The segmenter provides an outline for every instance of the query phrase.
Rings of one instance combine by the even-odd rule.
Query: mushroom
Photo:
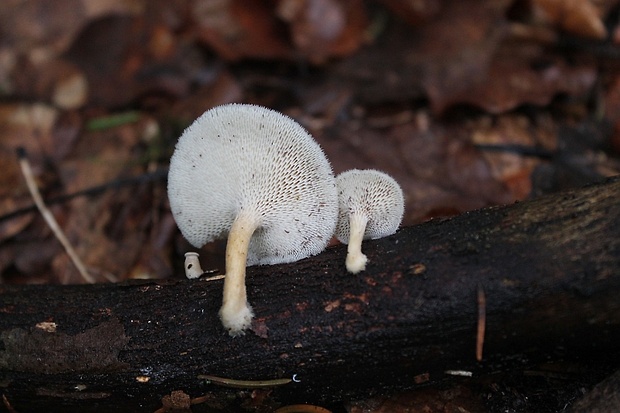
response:
[[[279,112],[255,105],[243,104],[227,104],[208,110],[186,129],[178,141],[170,162],[168,181],[168,195],[173,216],[184,237],[197,249],[209,242],[228,236],[226,251],[226,266],[222,306],[219,313],[222,323],[232,336],[242,334],[251,324],[253,312],[248,302],[245,283],[246,265],[286,263],[317,254],[326,247],[335,229],[338,211],[338,198],[334,176],[330,165],[319,145],[301,125]]]
[[[184,265],[186,277],[189,279],[199,278],[204,272],[201,267],[199,259],[199,254],[195,252],[188,252],[184,254],[185,257],[185,261]]]
[[[365,269],[367,258],[361,251],[362,239],[375,239],[387,236],[395,233],[401,222],[404,211],[404,201],[402,189],[394,179],[385,173],[375,170],[360,170],[354,169],[339,174],[336,179],[339,195],[339,215],[335,235],[340,242],[348,245],[346,261],[346,267],[348,271],[355,274]]]

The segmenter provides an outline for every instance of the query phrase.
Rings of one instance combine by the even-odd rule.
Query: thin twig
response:
[[[22,173],[25,179],[27,186],[34,201],[41,214],[56,237],[59,240],[83,279],[89,283],[95,283],[95,279],[88,273],[83,263],[62,231],[50,210],[46,206],[39,191],[29,162],[27,159],[25,150],[22,148],[18,148],[17,153]]]
[[[475,144],[474,147],[482,151],[491,152],[507,153],[524,156],[537,158],[545,160],[550,160],[557,156],[557,152],[551,151],[544,148],[533,146],[513,144]]]
[[[296,405],[291,405],[278,408],[274,413],[331,413],[331,411],[325,408],[317,406],[305,404],[298,404]]]
[[[256,381],[252,380],[240,380],[208,375],[198,375],[197,378],[221,386],[233,388],[250,389],[273,387],[285,385],[291,383],[293,380],[289,378],[285,378],[268,380],[260,380]]]
[[[218,280],[225,279],[226,275],[224,274],[220,274],[222,275],[217,275],[205,278],[204,277],[204,281],[211,282],[209,281],[214,281]]]
[[[132,177],[118,179],[96,186],[77,191],[72,193],[61,195],[47,199],[46,205],[62,203],[66,202],[74,198],[82,196],[89,196],[96,195],[110,189],[119,189],[125,186],[134,185],[139,185],[160,180],[165,180],[168,172],[167,168],[162,168],[150,173],[140,175]],[[29,205],[0,216],[0,222],[2,222],[29,213],[37,211],[37,205]]]
[[[481,285],[478,288],[477,300],[478,302],[478,317],[477,330],[476,353],[476,358],[478,362],[482,361],[483,353],[483,348],[485,335],[486,319],[486,300],[484,290]]]
[[[2,398],[3,402],[9,413],[17,413],[17,412],[11,405],[5,394],[2,394]]]

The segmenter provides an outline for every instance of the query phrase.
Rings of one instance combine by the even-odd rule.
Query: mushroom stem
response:
[[[362,253],[361,247],[365,232],[366,226],[368,219],[364,214],[352,213],[350,216],[350,230],[346,261],[346,267],[348,271],[354,274],[358,273],[364,269],[367,262],[367,258],[365,254]]]
[[[223,324],[231,336],[242,335],[244,330],[250,327],[253,314],[251,307],[248,303],[245,283],[246,265],[249,242],[258,225],[253,214],[241,211],[232,224],[228,238],[226,250],[226,273],[223,291],[223,303],[219,313]]]

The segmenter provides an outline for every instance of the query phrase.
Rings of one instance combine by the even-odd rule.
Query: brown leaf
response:
[[[180,100],[173,105],[169,110],[171,116],[188,125],[206,110],[215,106],[227,103],[238,102],[243,99],[243,91],[241,86],[237,80],[226,70],[220,70],[212,74],[212,80],[198,88],[189,96],[185,99]]]
[[[176,224],[170,212],[168,212],[161,217],[157,217],[157,221],[152,224],[150,233],[140,250],[140,255],[132,269],[128,273],[128,278],[141,279],[161,279],[169,277],[174,274],[173,267],[170,260],[172,239],[177,232]]]
[[[298,50],[307,58],[314,63],[323,63],[328,57],[348,55],[359,48],[364,38],[364,31],[367,25],[365,13],[364,4],[361,0],[344,1],[340,0],[280,0],[277,7],[277,12],[280,18],[289,23],[293,41]]]
[[[505,115],[493,122],[484,118],[473,124],[471,138],[472,143],[500,147],[520,146],[532,148],[541,146],[541,142],[534,139],[539,135],[547,135],[547,141],[550,136],[556,137],[555,129],[546,130],[544,120],[540,121],[538,125],[532,124],[525,116],[511,115]],[[514,200],[526,199],[532,192],[531,174],[540,162],[539,158],[527,157],[509,150],[494,152],[482,150],[483,156],[490,168],[490,172],[495,179],[509,189]],[[546,148],[552,150],[555,148]]]
[[[420,27],[418,34],[418,48],[411,51],[409,58],[419,65],[423,86],[429,96],[434,109],[442,112],[451,96],[467,93],[468,85],[485,82],[488,78],[488,70],[499,44],[506,36],[505,12],[510,3],[506,1],[484,2],[467,0],[452,3],[435,19]]]
[[[49,264],[53,257],[62,252],[62,248],[55,238],[51,236],[44,239],[25,241],[18,243],[14,264],[17,270],[24,275],[26,279],[32,276],[40,276],[45,274],[49,268]]]
[[[444,0],[419,0],[414,2],[397,0],[381,0],[398,18],[402,18],[410,24],[414,26],[431,19],[441,12]]]
[[[338,65],[338,79],[334,79],[333,84],[349,83],[361,102],[374,104],[415,99],[428,98],[434,113],[444,113],[447,109],[460,104],[470,104],[492,113],[503,113],[524,104],[547,105],[560,93],[584,99],[590,93],[598,74],[596,65],[583,59],[569,65],[564,56],[552,53],[534,40],[514,39],[514,25],[507,24],[506,15],[511,2],[482,2],[466,0],[446,3],[436,17],[414,27],[404,27],[396,22],[387,27],[378,44],[362,50]]]
[[[439,113],[457,101],[456,97],[467,95],[470,85],[487,82],[489,68],[499,46],[508,34],[505,14],[510,5],[510,1],[481,2],[472,0],[447,3],[433,19],[412,28],[396,21],[390,23],[375,45],[364,49],[339,64],[337,71],[339,78],[335,83],[351,82],[356,94],[363,102],[381,103],[428,97],[434,110]]]
[[[555,26],[575,35],[591,38],[600,39],[604,39],[607,35],[607,31],[602,21],[600,12],[591,0],[532,0],[532,4],[533,14],[536,19],[544,23]]]
[[[55,0],[52,8],[48,0],[5,0],[0,8],[0,36],[3,40],[3,46],[9,46],[17,55],[27,57],[31,62],[36,64],[52,58],[56,58],[67,50],[80,30],[90,20],[111,14],[124,15],[134,15],[144,12],[144,1],[140,0]]]
[[[18,216],[5,220],[0,221],[0,242],[12,237],[20,232],[32,221],[33,215],[31,214],[27,214]],[[16,199],[9,197],[2,197],[0,200],[0,215],[4,215],[10,213],[19,209],[19,208],[31,205],[28,198],[22,197],[19,203]],[[16,181],[8,180],[12,186]],[[1,183],[0,186],[4,186]]]
[[[138,97],[151,94],[173,96],[183,96],[187,94],[192,83],[200,79],[201,72],[206,64],[202,56],[195,48],[197,46],[181,42],[180,38],[168,23],[161,22],[167,10],[174,7],[173,3],[159,10],[150,9],[142,15],[136,16],[128,14],[120,15],[114,14],[90,21],[75,39],[65,57],[82,71],[87,79],[90,98],[89,103],[106,107],[116,107],[126,105]],[[150,7],[156,7],[149,2]]]
[[[50,101],[60,108],[73,109],[81,107],[88,102],[102,105],[119,106],[126,104],[138,95],[160,88],[166,93],[183,94],[187,91],[187,73],[182,70],[186,60],[176,55],[185,49],[178,46],[178,38],[170,25],[177,24],[179,1],[102,0],[56,0],[53,7],[49,7],[48,2],[36,0],[17,6],[0,8],[0,36],[4,27],[13,28],[5,32],[7,41],[0,48],[0,65],[5,75],[0,77],[0,84],[14,95],[36,100]],[[13,4],[24,2],[10,0]]]
[[[76,109],[81,107],[88,101],[88,83],[82,71],[75,65],[65,60],[57,58],[52,58],[36,63],[23,61],[11,69],[12,93],[22,98],[51,102],[60,109]]]
[[[365,7],[361,0],[346,1],[338,0],[280,0],[273,6],[268,2],[248,2],[241,0],[225,0],[216,2],[194,2],[192,6],[192,14],[197,22],[198,37],[216,51],[218,55],[227,60],[239,60],[243,58],[268,58],[289,59],[301,56],[315,63],[323,63],[328,57],[340,56],[352,53],[363,43],[366,24]],[[283,29],[283,22],[288,25],[288,31]]]
[[[433,104],[438,111],[456,103],[469,103],[481,107],[486,111],[494,114],[506,112],[524,104],[533,104],[546,107],[559,93],[585,98],[593,86],[597,78],[597,71],[593,64],[586,64],[570,66],[559,59],[550,59],[539,66],[524,56],[518,57],[518,51],[513,48],[497,56],[491,64],[483,81],[474,82],[464,87],[457,93],[452,93],[448,90],[436,88],[442,91],[442,95],[435,92]]]
[[[26,2],[19,0],[5,0],[0,8],[0,37],[19,55],[27,56],[34,62],[44,60],[48,57],[54,57],[65,51],[84,22],[86,15],[82,0],[56,0],[52,8],[47,0],[31,0]]]
[[[223,0],[215,2],[208,2],[196,1],[192,3],[192,15],[196,22],[199,39],[207,43],[223,58],[229,60],[237,60],[241,58],[283,58],[290,57],[292,50],[279,28],[277,19],[271,8],[264,2],[249,2],[241,0]]]

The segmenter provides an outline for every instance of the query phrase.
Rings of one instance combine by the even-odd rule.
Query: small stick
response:
[[[291,405],[282,407],[276,410],[274,413],[332,413],[331,411],[326,409],[322,407],[312,405],[302,404],[298,404],[296,405]]]
[[[9,413],[17,413],[16,411],[11,405],[5,394],[2,394],[2,398],[3,402]]]
[[[58,224],[50,210],[46,206],[38,189],[29,161],[28,162],[24,148],[18,148],[17,153],[22,173],[24,177],[30,193],[39,211],[58,240],[59,240],[83,279],[88,283],[95,283],[95,279],[87,272],[86,268],[80,259]]]
[[[245,389],[249,389],[271,387],[284,385],[292,382],[292,379],[288,378],[283,379],[263,380],[256,381],[244,380],[239,380],[209,375],[198,375],[197,378],[205,380],[208,382],[226,387]]]
[[[477,330],[476,353],[476,358],[478,362],[482,361],[486,322],[486,300],[484,291],[481,285],[478,288],[477,300],[478,302],[478,319]]]
[[[445,373],[445,374],[454,376],[471,377],[473,376],[473,372],[472,371],[462,370],[447,370],[443,372]]]
[[[205,278],[204,277],[204,281],[211,282],[209,281],[214,281],[218,280],[225,279],[226,275],[225,274],[222,274],[213,276]],[[209,272],[207,271],[206,271],[205,274]]]

